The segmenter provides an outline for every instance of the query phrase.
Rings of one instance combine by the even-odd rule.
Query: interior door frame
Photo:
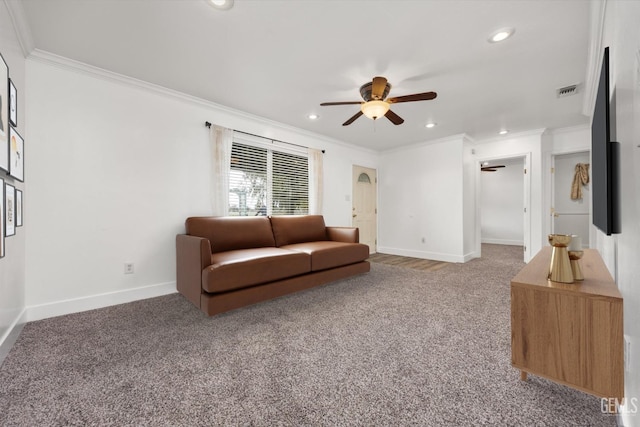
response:
[[[549,152],[545,157],[546,164],[548,165],[545,176],[547,177],[546,184],[547,193],[549,196],[545,202],[546,203],[545,210],[546,214],[545,227],[546,235],[553,233],[553,215],[552,208],[554,208],[555,200],[555,174],[552,172],[555,167],[555,157],[565,155],[583,153],[588,153],[590,161],[591,163],[591,149],[586,147],[574,148]],[[594,242],[595,236],[592,217],[593,213],[592,200],[589,200],[589,246],[594,247],[592,242]]]
[[[353,190],[355,186],[355,182],[353,182],[354,168],[358,167],[363,168],[374,170],[376,175],[375,180],[376,213],[375,230],[376,235],[375,236],[375,249],[373,253],[377,253],[377,248],[381,245],[378,241],[379,235],[379,214],[377,206],[380,199],[379,196],[379,188],[378,184],[379,178],[379,172],[378,168],[374,166],[370,166],[359,164],[351,163],[351,175],[352,179],[351,186],[351,196],[349,214],[352,227],[353,225],[353,220],[352,213],[354,198]]]
[[[523,253],[524,262],[528,262],[531,258],[531,190],[531,152],[504,155],[497,155],[489,157],[477,158],[476,161],[475,174],[477,186],[476,197],[476,253],[481,257],[481,224],[480,197],[482,193],[481,172],[480,167],[484,161],[493,162],[503,160],[520,159],[524,159],[523,171],[524,175],[523,202],[523,220],[524,218],[523,232],[524,254]]]

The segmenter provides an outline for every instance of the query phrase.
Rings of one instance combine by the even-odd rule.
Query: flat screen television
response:
[[[609,48],[607,47],[604,52],[591,128],[592,138],[591,162],[592,202],[593,225],[608,235],[620,233],[621,224],[620,217],[619,179],[619,145],[615,140],[615,108],[611,108],[614,104],[610,101],[609,74]]]

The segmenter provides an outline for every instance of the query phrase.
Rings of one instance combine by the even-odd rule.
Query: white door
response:
[[[370,253],[376,253],[377,237],[377,177],[376,170],[355,165],[353,166],[352,211],[352,226],[359,228],[360,242],[369,246]]]
[[[552,232],[556,234],[573,234],[581,236],[584,247],[589,247],[589,213],[591,201],[591,184],[584,185],[580,184],[582,191],[582,199],[571,199],[572,184],[574,180],[576,164],[580,163],[589,164],[589,152],[580,152],[552,156],[553,165],[552,174],[553,185],[552,216]]]

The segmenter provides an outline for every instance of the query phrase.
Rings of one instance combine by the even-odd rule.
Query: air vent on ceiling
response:
[[[570,96],[574,95],[578,93],[578,86],[579,85],[576,84],[564,87],[563,87],[556,90],[557,96],[559,98]]]

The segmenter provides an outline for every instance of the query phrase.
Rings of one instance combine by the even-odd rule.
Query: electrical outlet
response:
[[[134,264],[132,263],[125,263],[124,266],[124,274],[133,274],[134,272]]]
[[[626,334],[624,337],[624,368],[625,372],[630,372],[631,347],[631,343],[628,336]]]

